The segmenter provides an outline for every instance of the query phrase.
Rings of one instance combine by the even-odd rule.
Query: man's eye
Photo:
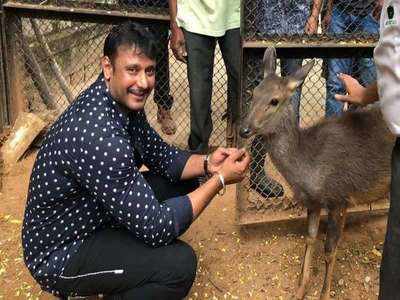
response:
[[[280,102],[276,99],[272,99],[270,102],[270,105],[275,106],[277,106],[279,103]]]
[[[148,69],[147,68],[146,73],[148,76],[153,76],[155,73],[155,68],[150,68],[152,69]]]
[[[138,72],[138,69],[136,68],[129,68],[127,69],[129,73],[134,73],[134,74]]]

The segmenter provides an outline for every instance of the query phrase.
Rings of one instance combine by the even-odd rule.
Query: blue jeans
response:
[[[358,58],[348,58],[328,59],[327,64],[328,72],[326,86],[326,110],[325,115],[328,117],[342,114],[343,104],[335,100],[334,95],[337,94],[345,94],[345,88],[337,75],[340,73],[345,73],[357,77],[362,85],[367,85],[375,81],[376,81],[376,71],[373,59],[371,58],[360,57]],[[351,15],[334,7],[332,14],[331,22],[328,29],[328,34],[332,35],[343,34],[353,34],[357,32],[372,34],[379,34],[379,24],[373,17],[371,14],[362,17],[360,16]]]

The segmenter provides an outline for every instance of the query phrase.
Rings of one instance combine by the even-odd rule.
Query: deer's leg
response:
[[[346,215],[346,207],[337,207],[339,208],[330,209],[328,212],[328,217],[327,234],[325,244],[325,258],[326,268],[325,273],[324,284],[321,293],[320,300],[326,300],[330,299],[330,290],[333,271],[336,255],[337,246],[342,234],[345,223]]]
[[[303,259],[302,268],[299,284],[299,287],[296,293],[296,299],[303,299],[307,289],[309,283],[310,277],[310,268],[316,240],[319,226],[321,209],[319,208],[317,209],[307,210],[308,234],[306,240],[306,247],[305,254]]]

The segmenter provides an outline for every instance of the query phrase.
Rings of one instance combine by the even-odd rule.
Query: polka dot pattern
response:
[[[57,295],[54,285],[62,273],[69,258],[74,255],[83,241],[99,230],[107,227],[122,226],[126,228],[137,238],[149,245],[155,247],[168,244],[187,229],[192,220],[192,208],[187,196],[169,199],[160,204],[150,187],[139,171],[143,162],[152,172],[160,174],[173,182],[178,181],[190,154],[170,146],[163,141],[147,121],[144,111],[125,113],[111,97],[101,74],[96,82],[79,95],[77,99],[60,117],[53,125],[49,131],[38,154],[31,176],[22,232],[22,237],[25,263],[33,276],[41,285],[43,289]]]

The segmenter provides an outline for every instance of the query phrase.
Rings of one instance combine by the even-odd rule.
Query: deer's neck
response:
[[[280,172],[286,177],[288,170],[295,171],[302,159],[298,157],[302,152],[300,149],[300,131],[295,113],[291,105],[289,105],[284,109],[282,118],[277,126],[274,134],[266,136],[266,142],[272,160]]]

